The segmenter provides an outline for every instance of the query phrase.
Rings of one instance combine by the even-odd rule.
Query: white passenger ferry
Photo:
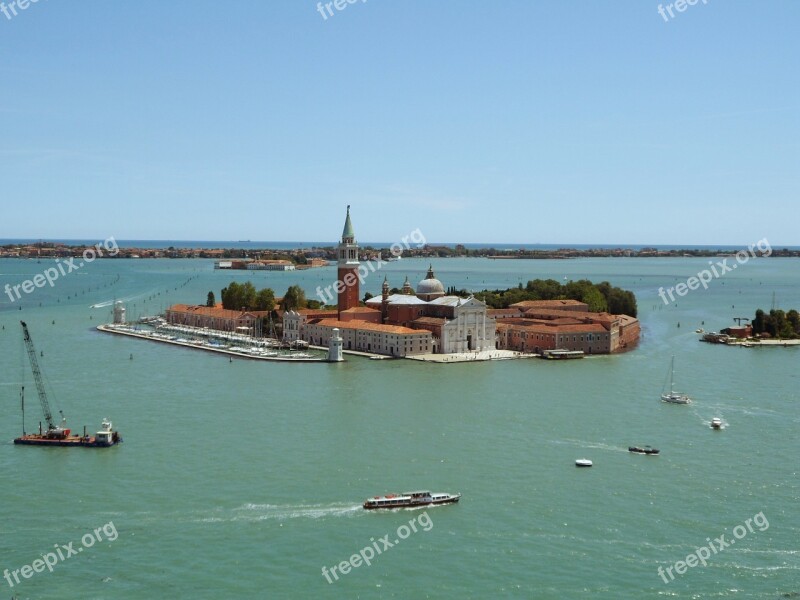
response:
[[[384,509],[436,505],[440,504],[457,503],[462,495],[460,494],[438,493],[434,494],[428,491],[413,491],[400,494],[389,494],[385,496],[377,496],[367,499],[363,505],[364,509]]]

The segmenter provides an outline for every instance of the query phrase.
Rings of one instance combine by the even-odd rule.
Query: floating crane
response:
[[[47,428],[43,435],[47,439],[65,439],[69,434],[69,430],[65,429],[66,421],[62,411],[58,411],[62,418],[59,426],[55,425],[47,397],[43,379],[38,363],[35,347],[29,333],[26,322],[20,321],[23,331],[23,336],[39,398]]]
[[[60,425],[55,424],[48,400],[41,371],[38,362],[36,351],[25,322],[21,321],[23,337],[47,428],[44,432],[41,421],[38,434],[25,434],[24,429],[24,385],[22,392],[23,435],[13,441],[16,444],[46,446],[109,447],[120,443],[122,439],[118,432],[114,431],[110,420],[104,419],[101,425],[101,429],[93,436],[87,435],[85,426],[83,435],[71,435],[71,430],[66,428],[66,421],[63,412],[59,410],[61,417]]]

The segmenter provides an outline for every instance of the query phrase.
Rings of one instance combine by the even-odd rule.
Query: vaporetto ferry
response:
[[[428,491],[413,491],[400,494],[389,494],[385,496],[376,496],[372,498],[368,498],[363,504],[363,508],[368,510],[375,509],[386,509],[423,506],[456,503],[460,500],[461,494],[438,493],[434,494]]]

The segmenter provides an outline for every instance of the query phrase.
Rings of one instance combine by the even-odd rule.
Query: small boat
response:
[[[718,417],[714,417],[711,421],[710,425],[712,429],[718,430],[722,430],[723,424],[722,419]]]
[[[576,467],[591,467],[593,466],[593,462],[591,460],[587,459],[577,459],[575,462]]]
[[[674,391],[674,354],[671,361],[670,376],[669,378],[670,382],[670,389],[669,393],[662,392],[661,397],[662,401],[670,403],[681,404],[687,404],[691,403],[691,398],[686,394]]]
[[[653,448],[650,445],[642,447],[634,446],[629,447],[628,450],[629,452],[647,455],[658,455],[660,452],[660,450]]]
[[[457,503],[461,498],[461,494],[438,493],[434,494],[428,491],[413,491],[400,494],[389,494],[385,496],[375,496],[364,501],[363,508],[368,510],[375,509],[386,509],[436,505],[453,503]]]

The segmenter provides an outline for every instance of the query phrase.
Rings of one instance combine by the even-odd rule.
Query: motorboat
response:
[[[591,460],[587,459],[577,459],[575,462],[576,467],[591,467],[593,466],[593,462]]]
[[[723,424],[722,419],[718,417],[714,417],[711,421],[710,425],[712,429],[719,430],[723,429]]]
[[[630,446],[628,449],[629,452],[634,453],[648,455],[658,455],[661,451],[650,446],[639,447],[637,446]]]

